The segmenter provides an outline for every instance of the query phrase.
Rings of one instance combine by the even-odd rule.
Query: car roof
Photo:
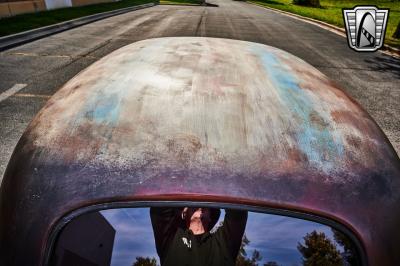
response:
[[[33,120],[19,142],[7,169],[1,190],[0,217],[13,217],[0,226],[1,237],[11,243],[8,252],[14,253],[26,249],[28,259],[42,260],[46,240],[56,222],[67,213],[86,206],[100,203],[142,200],[160,200],[213,201],[279,208],[313,214],[331,219],[345,225],[359,237],[367,250],[370,262],[397,260],[393,244],[400,240],[391,233],[399,224],[399,210],[400,167],[399,158],[383,133],[367,113],[322,73],[302,60],[286,52],[266,45],[234,40],[211,38],[181,37],[152,39],[134,43],[118,50],[103,58],[75,76],[59,90]],[[22,242],[16,239],[32,240]],[[8,224],[10,231],[4,229]]]

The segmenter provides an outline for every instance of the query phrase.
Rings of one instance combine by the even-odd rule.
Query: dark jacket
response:
[[[182,208],[156,208],[154,207],[150,209],[150,213],[155,239],[156,247],[162,266],[234,266],[239,251],[247,220],[247,211],[226,210],[224,221],[222,226],[212,233],[208,232],[201,235],[193,235],[192,231],[187,229],[181,217]]]

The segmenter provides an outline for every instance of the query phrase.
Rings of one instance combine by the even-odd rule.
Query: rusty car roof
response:
[[[65,214],[88,205],[115,201],[166,200],[215,201],[272,207],[315,214],[332,219],[347,226],[361,239],[371,264],[400,260],[394,244],[400,240],[397,228],[400,224],[400,165],[398,156],[380,129],[367,113],[323,74],[302,60],[284,51],[261,44],[226,39],[186,37],[151,39],[128,45],[108,55],[81,72],[67,83],[51,98],[29,126],[18,144],[7,169],[1,189],[0,215],[1,219],[0,234],[3,255],[8,252],[8,262],[27,259],[42,262],[47,238],[56,222]],[[14,254],[24,254],[25,258],[20,258]]]

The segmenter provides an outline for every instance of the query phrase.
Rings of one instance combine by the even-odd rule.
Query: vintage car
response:
[[[354,101],[318,70],[291,54],[266,45],[242,41],[213,38],[180,37],[151,39],[128,45],[103,58],[75,76],[54,95],[32,121],[18,143],[7,168],[0,191],[0,265],[61,265],[53,258],[59,241],[64,243],[60,234],[69,235],[67,227],[86,215],[97,215],[115,209],[161,206],[204,206],[273,214],[317,222],[341,232],[353,245],[358,265],[400,265],[400,160],[390,143],[372,118]],[[89,245],[90,239],[82,240],[91,227],[90,222],[74,238],[73,246],[80,242]],[[80,256],[69,252],[65,264]],[[291,228],[286,228],[282,235],[291,234]],[[104,235],[114,236],[111,228]],[[87,258],[87,265],[96,265]],[[96,235],[103,234],[97,228]]]

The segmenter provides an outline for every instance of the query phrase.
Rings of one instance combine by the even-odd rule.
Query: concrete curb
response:
[[[332,25],[328,23],[311,18],[305,17],[300,15],[285,11],[270,7],[262,5],[252,2],[247,2],[247,3],[261,7],[276,12],[287,15],[300,20],[313,24],[330,31],[342,36],[346,38],[346,33],[345,29],[342,28],[337,26]],[[378,51],[391,56],[400,57],[400,49],[384,44],[383,49],[385,50],[378,50]]]
[[[156,3],[150,3],[146,4],[124,8],[116,10],[104,12],[71,20],[64,22],[27,31],[3,37],[0,38],[0,51],[2,51],[36,40],[58,33],[87,24],[110,17],[137,10],[146,8],[151,7],[156,5]]]

